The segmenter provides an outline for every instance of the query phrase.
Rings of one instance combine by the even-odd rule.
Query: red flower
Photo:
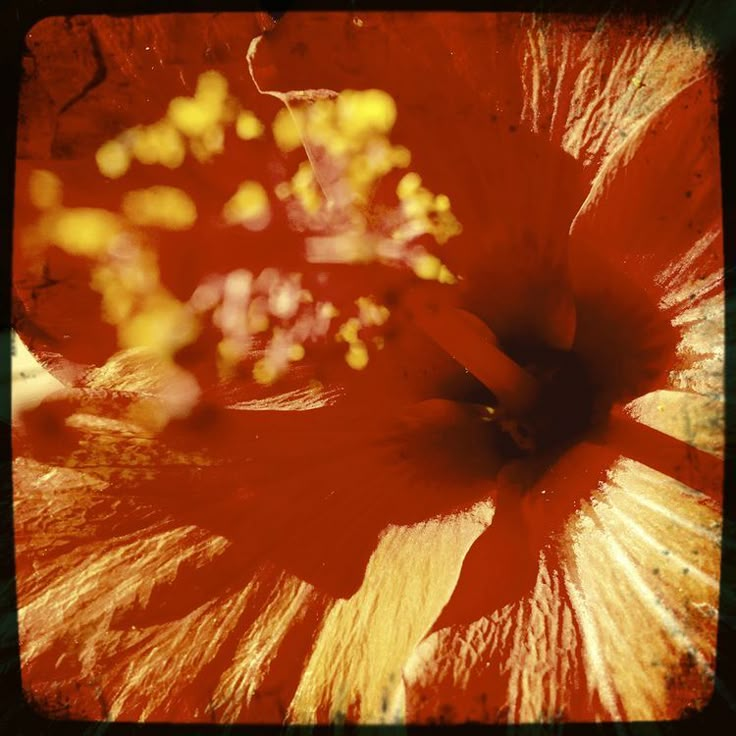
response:
[[[273,25],[259,15],[74,19],[67,24],[70,49],[90,44],[80,66],[50,83],[44,58],[55,21],[46,21],[28,34],[37,67],[27,82],[17,183],[15,273],[16,327],[39,361],[70,388],[21,413],[16,444],[19,590],[25,687],[50,712],[59,692],[72,716],[177,720],[520,720],[673,718],[708,698],[714,653],[714,621],[701,612],[683,632],[680,603],[694,595],[714,605],[715,545],[667,552],[687,578],[685,599],[657,577],[662,518],[715,543],[722,477],[718,450],[657,417],[652,405],[674,406],[674,390],[720,394],[721,364],[708,376],[701,357],[721,351],[722,270],[718,162],[713,81],[704,50],[650,30],[517,15],[293,14]],[[623,611],[639,595],[655,684],[643,691],[635,673],[623,674],[611,641],[638,641]],[[55,132],[45,131],[41,106],[58,112]],[[55,524],[78,519],[75,542]],[[701,415],[717,423],[720,409],[713,403]],[[48,537],[42,522],[47,509],[56,517]],[[161,682],[160,664],[168,663],[173,679]],[[638,513],[626,505],[634,487]]]

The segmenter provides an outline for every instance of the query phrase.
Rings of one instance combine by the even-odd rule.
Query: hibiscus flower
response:
[[[45,713],[92,719],[241,722],[591,721],[675,718],[706,703],[713,689],[722,485],[723,270],[715,86],[707,51],[679,32],[639,24],[519,15],[292,13],[276,21],[264,14],[48,19],[32,29],[21,104],[14,249],[15,326],[31,353],[58,383],[58,391],[18,409],[15,449],[16,555],[23,686]]]

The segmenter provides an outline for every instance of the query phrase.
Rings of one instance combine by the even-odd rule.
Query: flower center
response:
[[[512,444],[507,443],[506,452],[513,456],[553,452],[567,446],[607,414],[607,407],[600,406],[583,360],[574,352],[524,346],[501,346],[491,329],[476,316],[462,309],[424,302],[417,293],[412,299],[412,310],[418,325],[444,350],[479,380],[489,394],[472,398],[489,406],[493,415]]]

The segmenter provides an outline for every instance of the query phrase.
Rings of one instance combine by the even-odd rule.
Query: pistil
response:
[[[427,302],[418,291],[410,296],[410,308],[418,326],[433,340],[494,394],[503,410],[511,416],[522,416],[532,408],[539,394],[540,388],[537,380],[508,356],[500,347],[496,335],[484,322],[471,313],[457,307]]]

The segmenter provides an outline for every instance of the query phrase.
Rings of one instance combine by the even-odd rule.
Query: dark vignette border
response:
[[[659,20],[672,20],[715,50],[720,86],[719,116],[725,255],[726,317],[726,453],[720,599],[715,691],[706,708],[684,720],[670,722],[507,726],[379,726],[337,727],[336,731],[376,734],[436,733],[448,728],[466,733],[501,734],[528,736],[565,733],[577,736],[594,733],[621,736],[678,736],[684,734],[728,733],[736,727],[736,491],[732,487],[736,478],[736,272],[736,2],[732,0],[448,0],[435,2],[403,0],[219,0],[210,3],[193,0],[9,0],[0,0],[0,89],[3,111],[0,115],[0,232],[2,236],[0,251],[0,732],[9,736],[80,735],[201,736],[260,732],[302,734],[331,732],[329,727],[238,726],[111,723],[50,720],[35,711],[24,698],[21,685],[14,569],[10,423],[10,392],[11,258],[15,147],[21,60],[25,33],[41,18],[56,15],[107,13],[123,15],[174,12],[265,10],[276,18],[291,9],[386,10],[444,9],[469,11],[531,11],[597,15],[632,15]]]

